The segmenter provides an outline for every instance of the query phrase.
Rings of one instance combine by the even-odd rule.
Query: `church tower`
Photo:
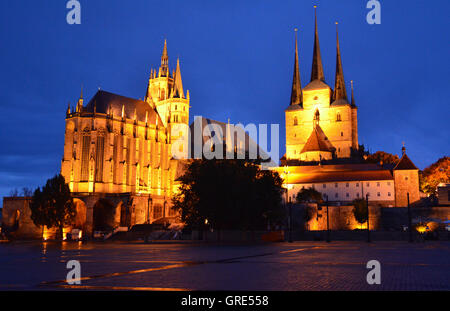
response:
[[[305,150],[305,146],[311,137],[320,137],[327,142],[327,152],[332,151],[332,158],[349,158],[358,147],[357,124],[357,109],[354,101],[353,88],[352,89],[352,104],[348,101],[340,49],[338,32],[336,28],[336,67],[334,91],[325,81],[324,72],[319,41],[317,17],[317,12],[315,9],[315,23],[313,53],[313,57],[310,82],[301,90],[297,44],[297,37],[295,43],[295,51],[294,74],[290,106],[285,110],[286,126],[286,160],[319,161],[325,157],[313,157],[302,154],[306,149],[311,150],[311,143]],[[320,120],[320,127],[316,126]]]
[[[161,65],[158,71],[152,69],[150,75],[145,100],[150,105],[156,108],[163,122],[163,126],[167,128],[169,143],[177,140],[183,137],[184,143],[178,145],[177,153],[181,153],[187,156],[189,117],[189,104],[190,100],[189,91],[184,92],[179,59],[177,59],[176,69],[170,73],[169,68],[169,61],[167,49],[167,43],[165,40],[161,60]]]

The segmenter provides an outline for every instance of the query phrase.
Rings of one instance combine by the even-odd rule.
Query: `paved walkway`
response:
[[[305,290],[450,290],[450,242],[431,242],[410,244],[405,242],[377,242],[369,244],[362,242],[302,242],[259,245],[156,244],[98,243],[62,243],[17,242],[0,245],[0,290],[35,289],[49,289],[74,288],[65,282],[67,272],[66,263],[70,260],[78,260],[81,264],[82,285],[75,288],[118,290],[126,289],[147,290],[286,290],[290,291]],[[381,265],[381,285],[367,285],[366,276],[369,270],[365,266],[369,260],[378,260]]]

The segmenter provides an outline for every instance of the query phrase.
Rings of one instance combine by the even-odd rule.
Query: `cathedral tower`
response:
[[[167,128],[168,133],[168,139],[172,142],[182,137],[185,142],[184,144],[178,144],[177,151],[187,157],[188,135],[187,130],[189,126],[189,104],[190,100],[189,91],[185,93],[183,88],[181,72],[179,59],[177,59],[176,69],[170,75],[168,61],[167,43],[165,40],[161,60],[161,65],[158,71],[152,69],[145,98],[146,102],[157,110],[163,121],[163,125]]]
[[[324,72],[319,41],[317,17],[317,11],[315,11],[315,21],[313,55],[311,74],[311,81],[302,90],[298,70],[299,63],[296,37],[295,47],[294,77],[293,81],[290,106],[285,110],[286,126],[286,160],[319,161],[324,157],[313,158],[302,155],[305,145],[310,137],[321,137],[327,141],[327,150],[331,150],[334,158],[349,158],[358,147],[357,124],[357,109],[354,102],[353,87],[352,91],[352,104],[348,101],[344,77],[338,33],[336,28],[336,66],[334,91],[325,81]],[[320,120],[320,127],[314,127]],[[319,129],[321,135],[317,135]]]

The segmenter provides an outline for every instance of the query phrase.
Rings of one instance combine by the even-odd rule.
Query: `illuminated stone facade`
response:
[[[402,151],[403,155],[398,165],[366,164],[359,153],[357,111],[353,89],[353,81],[351,85],[351,99],[348,99],[344,77],[338,35],[337,38],[335,84],[333,89],[325,83],[316,18],[313,58],[310,83],[302,89],[300,77],[297,36],[295,42],[294,70],[290,104],[285,110],[286,126],[286,154],[281,160],[282,167],[273,168],[284,178],[285,186],[288,190],[288,200],[295,203],[297,194],[303,188],[314,188],[333,204],[350,204],[354,199],[369,197],[370,203],[388,207],[407,207],[407,194],[411,204],[420,201],[418,177],[418,170],[407,156],[403,147]]]
[[[294,71],[291,100],[289,107],[285,110],[286,130],[286,160],[317,161],[335,158],[349,158],[358,150],[357,109],[354,100],[352,86],[352,96],[351,101],[348,100],[343,72],[338,37],[337,41],[337,59],[334,91],[327,85],[324,78],[316,18],[314,50],[311,78],[311,82],[302,89],[300,80],[297,38],[295,44],[295,56]],[[322,140],[313,145],[306,143],[318,128],[324,134]],[[324,148],[325,143],[328,147]]]
[[[75,196],[99,194],[127,194],[143,204],[134,204],[130,209],[136,215],[134,223],[150,222],[162,218],[176,216],[170,211],[171,197],[177,188],[176,177],[180,175],[180,161],[173,158],[172,143],[182,136],[186,143],[179,143],[177,149],[178,154],[187,154],[188,137],[186,131],[189,124],[189,91],[184,92],[179,61],[172,75],[169,71],[167,47],[165,42],[158,72],[152,68],[144,101],[134,99],[99,90],[85,106],[82,93],[74,110],[68,108],[66,117],[65,140],[61,171]],[[152,204],[152,213],[148,212],[147,200],[138,199],[137,196],[149,198]]]
[[[179,62],[176,71],[172,76],[168,72],[168,63],[167,50],[165,45],[160,69],[158,73],[152,70],[144,101],[125,97],[99,90],[86,106],[83,106],[82,94],[74,111],[67,110],[64,152],[61,172],[70,186],[71,191],[77,193],[138,193],[170,196],[174,188],[174,180],[178,161],[172,159],[171,142],[184,134],[181,130],[172,135],[172,131],[180,124],[189,125],[189,93],[185,96],[183,90]]]

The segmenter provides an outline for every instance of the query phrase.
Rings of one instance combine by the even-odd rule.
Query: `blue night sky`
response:
[[[143,98],[151,68],[158,68],[164,39],[168,42],[169,64],[172,69],[180,56],[184,88],[191,90],[191,116],[200,115],[222,121],[230,118],[232,123],[280,123],[280,157],[284,152],[284,109],[289,105],[294,55],[294,28],[299,27],[299,50],[302,85],[309,83],[313,46],[314,4],[318,4],[319,32],[326,82],[334,88],[335,54],[335,21],[339,21],[339,32],[345,79],[350,93],[350,80],[354,79],[359,126],[359,141],[373,152],[380,150],[398,154],[404,140],[410,157],[421,170],[444,155],[449,155],[449,102],[448,98],[450,41],[448,37],[450,2],[445,0],[430,2],[421,0],[381,1],[381,25],[369,25],[366,21],[366,0],[226,1],[80,0],[82,25],[67,25],[66,20],[66,0],[2,0],[0,4],[0,73],[0,197],[7,195],[14,188],[37,187],[59,171],[63,152],[65,112],[69,101],[74,106],[83,83],[85,100],[89,100],[99,88],[133,98]]]

